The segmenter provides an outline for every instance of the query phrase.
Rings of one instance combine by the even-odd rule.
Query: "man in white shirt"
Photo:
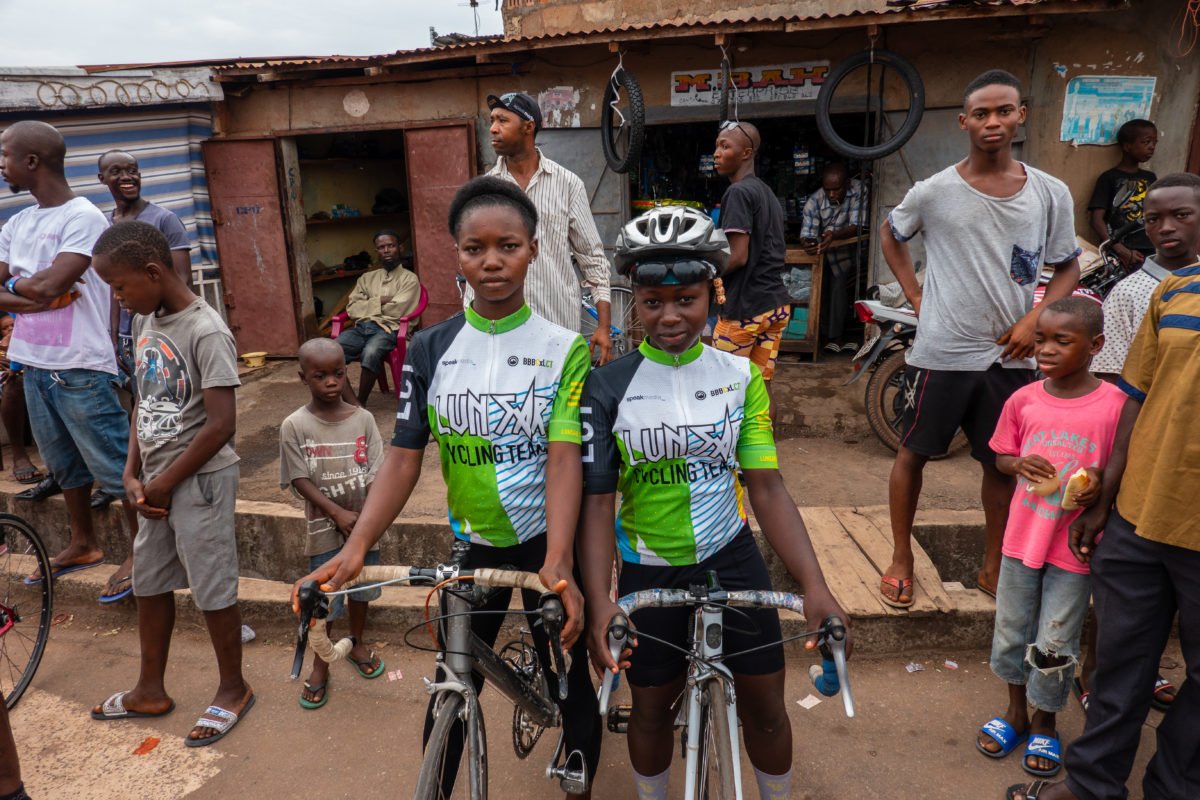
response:
[[[533,141],[542,124],[542,114],[535,100],[525,94],[513,92],[487,98],[491,116],[491,145],[500,158],[489,174],[517,183],[533,201],[538,213],[538,256],[531,264],[526,280],[525,295],[532,310],[547,320],[570,330],[579,331],[581,316],[581,288],[572,261],[573,257],[591,291],[598,315],[598,324],[590,342],[593,354],[602,364],[609,360],[611,350],[609,289],[610,267],[592,216],[589,200],[582,181],[569,170],[544,156]]]
[[[0,174],[15,192],[29,190],[38,204],[18,212],[0,232],[0,311],[18,313],[8,356],[25,366],[25,394],[31,428],[49,472],[63,489],[70,520],[71,537],[67,547],[51,560],[54,576],[103,564],[104,555],[95,536],[88,499],[94,482],[113,495],[124,498],[123,472],[128,448],[129,421],[117,397],[117,367],[110,327],[111,294],[107,285],[90,269],[92,246],[109,223],[99,209],[70,189],[64,174],[65,143],[59,131],[43,122],[24,121],[13,124],[0,135]],[[131,537],[137,531],[136,515],[128,501],[123,500]]]

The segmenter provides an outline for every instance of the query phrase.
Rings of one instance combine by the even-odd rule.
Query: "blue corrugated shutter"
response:
[[[142,197],[171,210],[180,217],[193,244],[191,256],[197,290],[224,314],[220,300],[218,259],[205,171],[201,154],[201,143],[212,136],[211,115],[206,106],[188,105],[96,112],[85,112],[37,118],[56,127],[65,137],[67,148],[66,172],[72,190],[94,202],[107,216],[114,206],[109,190],[97,180],[99,155],[115,148],[127,151],[137,157],[142,177]],[[32,203],[31,195],[25,193],[0,195],[0,224]],[[31,115],[27,114],[7,114],[0,118],[0,128]]]

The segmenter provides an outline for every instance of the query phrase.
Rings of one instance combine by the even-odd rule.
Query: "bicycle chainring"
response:
[[[546,682],[537,652],[529,642],[522,640],[508,643],[498,653],[523,680],[546,691]],[[520,706],[515,706],[513,720],[513,744],[515,753],[519,759],[524,759],[531,753],[545,730],[544,726],[534,722]]]

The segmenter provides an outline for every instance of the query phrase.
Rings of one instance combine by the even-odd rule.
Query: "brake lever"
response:
[[[566,701],[568,694],[568,687],[567,670],[561,644],[561,630],[565,620],[565,612],[560,598],[557,594],[547,596],[543,601],[541,610],[543,625],[546,631],[557,677],[558,697],[560,701]]]
[[[303,667],[310,623],[314,616],[323,620],[328,614],[328,599],[320,590],[315,579],[303,582],[298,592],[298,600],[300,608],[300,620],[297,635],[297,643],[290,676],[292,680],[298,679]]]
[[[624,614],[615,614],[608,627],[608,637],[609,651],[613,661],[619,665],[622,652],[629,637],[630,622]],[[606,672],[602,679],[599,697],[599,712],[602,717],[607,713],[608,704],[611,694],[619,684],[620,676],[619,672]]]
[[[855,717],[855,708],[848,673],[846,659],[846,646],[847,632],[844,622],[837,615],[829,615],[822,624],[818,643],[823,659],[822,667],[813,666],[810,671],[810,675],[816,688],[825,696],[834,696],[840,691],[842,695],[845,712],[848,718]]]

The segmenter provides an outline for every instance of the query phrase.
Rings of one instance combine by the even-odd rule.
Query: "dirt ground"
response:
[[[421,677],[431,673],[432,656],[394,642],[373,642],[390,673],[373,682],[360,679],[345,663],[333,665],[329,704],[318,712],[298,708],[299,683],[288,680],[293,643],[285,632],[264,632],[244,649],[244,671],[257,696],[256,706],[226,740],[207,748],[184,748],[182,738],[210,700],[216,677],[211,651],[203,630],[187,624],[176,632],[168,673],[168,689],[179,706],[165,718],[116,722],[93,722],[86,711],[111,693],[131,686],[139,664],[136,633],[130,628],[109,629],[89,622],[90,608],[56,608],[61,613],[33,685],[11,716],[25,779],[32,798],[157,800],[260,797],[395,798],[410,794],[421,758],[420,726],[426,702]],[[797,703],[815,694],[805,676],[810,660],[789,644],[788,706],[795,750],[793,799],[864,798],[999,799],[1006,786],[1027,779],[1016,754],[998,762],[976,753],[973,740],[980,725],[1002,709],[1006,691],[986,667],[984,652],[932,653],[916,657],[850,661],[858,716],[847,720],[838,699],[825,699],[808,710]],[[492,691],[482,697],[488,730],[491,798],[561,797],[541,775],[553,749],[554,731],[548,731],[526,762],[516,760],[510,744],[512,708]],[[606,733],[596,800],[631,800],[635,797],[624,737]],[[1162,715],[1150,712],[1130,786],[1130,798],[1141,799],[1140,778],[1154,749],[1154,729]],[[1058,720],[1066,744],[1080,733],[1084,716],[1074,701]],[[682,765],[676,752],[670,796],[682,797]],[[757,797],[749,763],[743,759],[746,797]],[[1170,643],[1167,664],[1179,663],[1177,642]],[[1183,670],[1173,665],[1165,674],[1181,680]],[[906,672],[908,661],[922,664],[923,672]]]
[[[782,362],[772,389],[780,418],[777,438],[782,474],[799,506],[845,505],[881,505],[887,503],[887,482],[894,455],[871,434],[862,410],[863,383],[841,386],[850,373],[848,358],[836,359],[815,365],[793,361]],[[280,360],[246,376],[238,397],[238,430],[236,448],[242,459],[240,498],[299,504],[289,493],[279,489],[278,428],[283,418],[308,401],[307,390],[297,377],[295,362]],[[979,467],[963,452],[950,458],[928,464],[921,507],[934,509],[965,510],[979,508]],[[408,512],[440,516],[444,511],[444,497],[436,448],[427,450],[423,477],[409,505]],[[368,402],[386,442],[394,426],[395,399],[376,390]],[[352,384],[358,386],[358,365],[350,365]]]

